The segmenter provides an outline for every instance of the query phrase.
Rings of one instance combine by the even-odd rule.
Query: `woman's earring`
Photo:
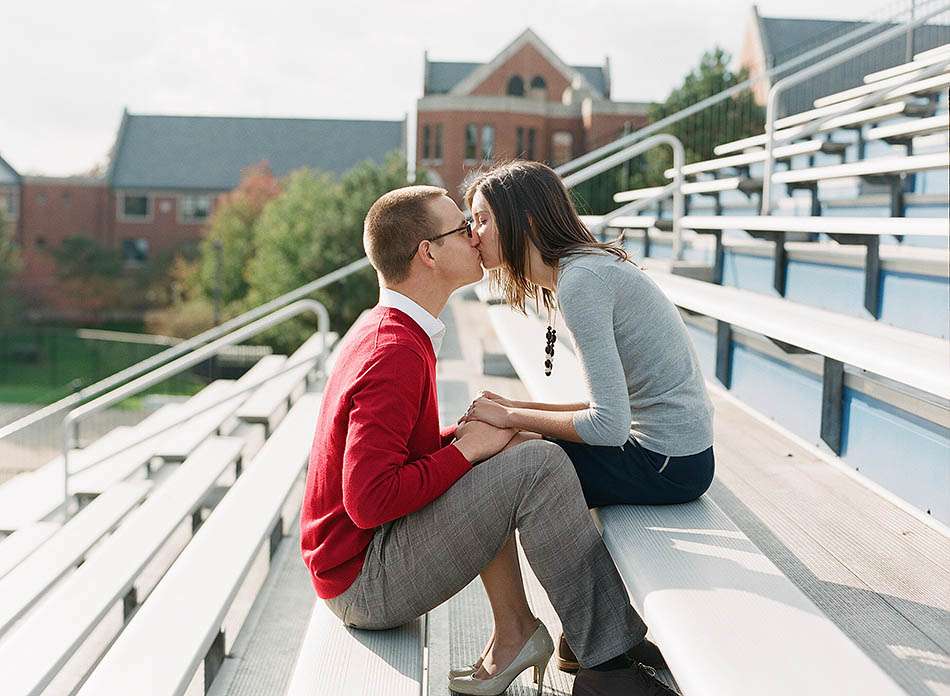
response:
[[[556,339],[556,330],[550,325],[548,325],[546,335],[546,346],[545,350],[546,358],[544,362],[545,374],[547,376],[551,376],[553,367],[554,346]]]

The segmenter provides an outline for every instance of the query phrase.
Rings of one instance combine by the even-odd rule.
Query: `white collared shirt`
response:
[[[443,322],[435,317],[413,300],[406,296],[389,288],[381,287],[380,292],[379,305],[397,309],[404,312],[418,324],[429,337],[432,343],[434,352],[437,356],[445,335],[445,326]]]

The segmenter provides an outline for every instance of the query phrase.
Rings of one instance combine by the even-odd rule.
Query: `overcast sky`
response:
[[[114,140],[123,108],[139,113],[399,119],[412,110],[422,90],[423,51],[435,60],[488,61],[528,25],[569,64],[601,64],[609,54],[615,100],[662,100],[705,51],[717,44],[737,54],[752,4],[744,0],[589,0],[484,0],[464,3],[424,0],[307,2],[279,0],[266,4],[247,0],[204,0],[131,3],[115,0],[71,4],[60,0],[32,0],[28,3],[6,3],[0,21],[0,73],[3,85],[0,106],[0,154],[20,172],[62,175],[81,172],[104,160]],[[764,16],[858,19],[882,16],[882,0],[761,0],[758,7]]]

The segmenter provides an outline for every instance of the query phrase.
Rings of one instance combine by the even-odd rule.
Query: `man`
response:
[[[364,224],[364,247],[380,281],[380,303],[349,332],[326,386],[311,453],[301,519],[301,546],[316,592],[344,623],[358,628],[381,629],[402,625],[439,605],[481,574],[495,617],[495,639],[476,673],[452,678],[451,689],[467,693],[501,693],[524,668],[538,666],[540,679],[553,649],[550,638],[526,605],[512,538],[517,528],[528,559],[561,618],[566,636],[583,667],[576,684],[587,682],[598,689],[603,674],[617,682],[607,690],[575,690],[575,694],[670,693],[643,689],[635,691],[615,678],[624,673],[647,685],[646,673],[629,667],[621,655],[642,639],[646,629],[629,603],[621,580],[590,517],[573,467],[561,448],[537,438],[503,451],[516,433],[475,422],[439,431],[434,359],[445,328],[437,318],[453,291],[482,278],[479,256],[468,221],[442,188],[414,185],[385,194],[371,207]]]

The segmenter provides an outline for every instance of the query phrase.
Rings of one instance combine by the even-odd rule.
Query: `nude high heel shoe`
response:
[[[458,677],[462,677],[474,674],[480,667],[484,659],[484,655],[482,655],[471,665],[463,668],[455,669],[450,669],[449,674],[450,679]],[[493,639],[486,649],[486,653],[490,648],[493,643]]]
[[[537,695],[541,694],[544,676],[547,665],[554,651],[554,646],[550,635],[543,623],[539,622],[538,627],[525,644],[510,665],[492,677],[485,679],[475,679],[474,673],[449,679],[449,689],[457,693],[478,696],[500,696],[518,676],[526,669],[533,666],[535,680],[538,684]]]

